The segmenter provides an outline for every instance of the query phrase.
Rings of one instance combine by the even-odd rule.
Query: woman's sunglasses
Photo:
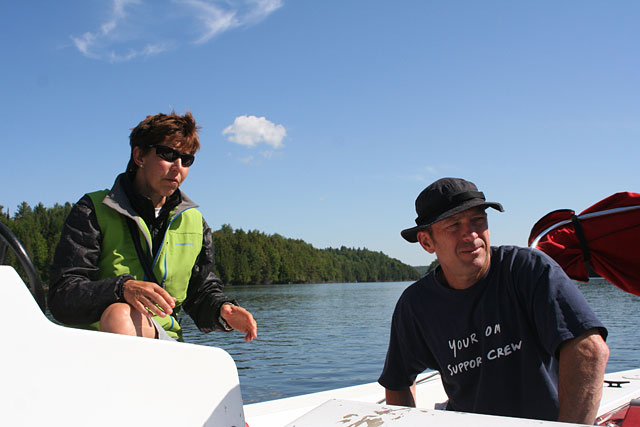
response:
[[[147,147],[151,148],[155,148],[157,155],[164,160],[171,162],[175,162],[179,157],[181,160],[182,166],[187,167],[191,166],[195,160],[195,156],[192,154],[186,154],[165,145],[154,144]]]

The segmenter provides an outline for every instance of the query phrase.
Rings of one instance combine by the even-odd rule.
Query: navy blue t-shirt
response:
[[[491,247],[491,263],[489,271],[479,282],[466,290],[456,290],[439,283],[433,271],[406,289],[398,301],[393,315],[389,348],[384,368],[378,383],[391,390],[405,389],[413,383],[417,375],[427,369],[439,370],[449,400],[448,410],[549,420],[556,420],[558,413],[558,383],[557,350],[562,342],[575,337],[592,328],[600,328],[604,339],[608,333],[586,302],[583,296],[557,263],[541,251],[509,246]]]

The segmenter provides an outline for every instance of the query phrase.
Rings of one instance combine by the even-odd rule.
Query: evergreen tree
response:
[[[215,264],[214,272],[227,284],[255,284],[287,283],[395,281],[414,280],[419,276],[415,269],[381,253],[361,248],[317,249],[302,240],[286,238],[278,234],[270,235],[254,230],[246,232],[241,229],[234,230],[228,223],[213,233]],[[24,201],[17,208],[12,218],[4,210],[0,205],[0,221],[9,227],[25,248],[38,272],[45,287],[49,279],[49,270],[64,222],[72,207],[71,203],[57,204],[47,209],[41,202],[32,208]],[[22,272],[13,254],[8,254],[6,262]]]

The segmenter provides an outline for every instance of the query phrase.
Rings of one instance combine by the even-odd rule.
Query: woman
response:
[[[164,339],[182,339],[182,331],[176,316],[181,307],[190,315],[200,330],[204,332],[235,329],[245,333],[245,340],[250,341],[257,337],[257,325],[251,313],[223,294],[221,281],[213,272],[214,261],[211,230],[195,205],[179,188],[186,178],[200,146],[197,126],[191,113],[187,111],[184,116],[159,114],[148,117],[132,130],[130,137],[131,155],[126,172],[117,177],[112,189],[87,194],[74,206],[65,223],[52,265],[49,293],[49,307],[54,317],[64,324],[122,334]]]

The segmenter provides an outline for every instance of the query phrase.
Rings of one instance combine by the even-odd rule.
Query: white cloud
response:
[[[248,26],[256,24],[284,5],[282,0],[260,0],[226,1],[188,0],[175,0],[190,6],[197,12],[196,17],[202,23],[204,30],[202,34],[194,43],[203,43],[208,41],[219,34],[234,28],[242,26]]]
[[[109,14],[97,30],[87,32],[78,36],[71,36],[74,46],[85,56],[89,58],[117,62],[127,61],[139,57],[153,56],[187,43],[201,44],[207,42],[222,33],[238,27],[254,25],[284,5],[282,0],[110,0],[111,5]]]
[[[264,143],[276,149],[283,146],[282,141],[286,135],[286,128],[282,125],[277,125],[263,117],[249,116],[244,115],[236,117],[233,124],[225,128],[222,132],[223,135],[228,135],[227,139],[232,142],[242,145],[253,147],[261,143]]]
[[[431,177],[439,175],[438,167],[428,165],[422,168],[413,174],[400,176],[400,179],[413,182],[426,183],[433,181]]]
[[[239,26],[240,22],[236,16],[237,11],[232,9],[230,10],[225,10],[214,3],[203,0],[183,0],[182,3],[190,6],[195,11],[197,19],[203,25],[204,30],[200,37],[194,43],[203,43],[223,32]]]
[[[427,166],[423,169],[425,169],[425,171],[432,175],[436,175],[439,173],[436,167],[431,166]]]
[[[404,180],[410,181],[421,182],[419,183],[427,182],[427,181],[426,177],[421,174],[414,174],[412,175],[402,175],[400,178]]]

